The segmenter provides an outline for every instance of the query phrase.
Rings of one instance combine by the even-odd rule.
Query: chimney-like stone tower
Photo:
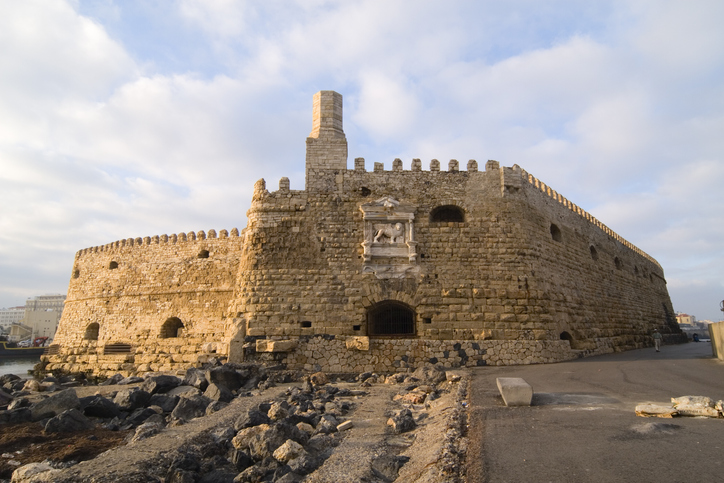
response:
[[[333,91],[320,91],[313,96],[313,128],[307,140],[306,159],[306,189],[314,191],[335,191],[341,186],[344,172],[347,168],[347,143],[343,128],[343,112],[342,95]]]

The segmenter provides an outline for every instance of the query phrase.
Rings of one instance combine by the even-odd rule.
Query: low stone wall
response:
[[[721,360],[724,360],[724,322],[717,322],[709,325],[709,330],[711,341],[712,346],[713,356]]]
[[[616,341],[603,338],[595,340],[595,348],[583,351],[571,349],[569,342],[564,340],[442,340],[414,339],[403,338],[389,339],[361,337],[340,337],[332,335],[318,335],[289,340],[278,339],[283,345],[276,347],[267,340],[248,337],[244,352],[244,359],[257,362],[283,364],[287,369],[296,370],[333,372],[361,372],[372,371],[381,373],[398,372],[423,366],[437,366],[446,368],[547,363],[559,362],[586,356],[614,352]]]
[[[167,372],[182,371],[202,364],[214,357],[226,358],[226,345],[222,343],[208,342],[201,338],[169,338],[138,344],[131,343],[129,352],[106,353],[103,346],[94,341],[83,341],[79,347],[67,348],[60,347],[56,354],[43,356],[43,360],[47,362],[46,370],[68,373],[87,373],[99,376],[108,376],[118,373],[128,376],[136,373],[151,372]]]

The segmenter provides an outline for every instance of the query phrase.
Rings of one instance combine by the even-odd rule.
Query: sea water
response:
[[[31,376],[27,371],[32,371],[34,366],[39,362],[39,356],[32,357],[4,358],[0,358],[0,375],[10,374],[14,374],[22,378],[30,378]]]

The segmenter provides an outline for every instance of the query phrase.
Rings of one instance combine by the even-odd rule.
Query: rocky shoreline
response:
[[[305,374],[252,364],[213,364],[187,371],[183,376],[153,373],[127,378],[117,375],[96,385],[81,376],[22,381],[13,376],[0,377],[0,423],[4,436],[0,440],[0,481],[27,482],[225,482],[318,482],[347,481],[464,482],[467,377],[456,372],[431,369],[388,375],[369,373],[354,375]],[[99,451],[80,451],[70,457],[33,452],[39,436],[54,439],[71,438],[77,444],[86,443]],[[25,441],[10,438],[26,433]]]

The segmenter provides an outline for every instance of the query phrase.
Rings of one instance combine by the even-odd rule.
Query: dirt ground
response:
[[[125,443],[129,431],[113,431],[102,429],[73,433],[62,433],[44,434],[43,429],[40,423],[25,423],[14,425],[4,425],[0,434],[0,479],[10,479],[13,471],[18,467],[28,463],[49,460],[58,463],[78,462],[95,458],[100,453]]]

